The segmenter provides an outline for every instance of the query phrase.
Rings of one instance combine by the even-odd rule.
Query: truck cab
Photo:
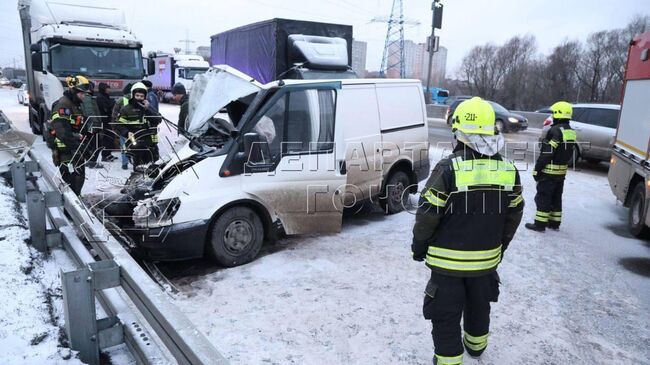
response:
[[[62,3],[51,1],[38,1],[20,0],[19,4],[26,61],[26,68],[30,98],[30,127],[35,134],[42,134],[44,123],[49,117],[53,103],[61,97],[65,88],[65,77],[75,75],[84,75],[95,83],[103,82],[108,84],[113,94],[119,95],[124,85],[143,78],[146,73],[141,51],[142,45],[126,26],[123,12],[119,9],[95,7]]]
[[[147,78],[152,82],[153,88],[162,92],[169,92],[175,83],[180,83],[184,85],[189,94],[191,90],[194,77],[207,71],[210,64],[199,55],[181,54],[152,53],[148,56],[155,63],[155,72]]]

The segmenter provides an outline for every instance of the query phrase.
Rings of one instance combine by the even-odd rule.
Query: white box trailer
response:
[[[619,201],[629,208],[628,225],[631,232],[637,236],[644,236],[650,232],[650,217],[648,213],[650,193],[650,58],[650,31],[643,34],[636,36],[630,44],[623,88],[622,106],[611,161],[608,177],[612,191]]]
[[[175,55],[165,54],[159,54],[151,53],[148,58],[153,60],[154,64],[155,73],[146,78],[152,82],[152,87],[157,90],[164,92],[170,91],[176,82],[183,84],[188,92],[192,89],[192,79],[198,74],[203,73],[208,70],[209,66],[208,62],[198,55],[174,54]]]

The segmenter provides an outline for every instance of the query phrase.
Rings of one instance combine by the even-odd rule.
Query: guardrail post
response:
[[[29,190],[27,193],[27,205],[31,244],[40,252],[45,252],[48,247],[58,247],[61,243],[61,234],[55,229],[48,230],[46,224],[46,208],[57,207],[63,206],[63,198],[60,192],[47,192],[43,193],[37,190]]]
[[[22,162],[13,162],[11,166],[12,183],[13,185],[15,194],[18,201],[24,203],[26,200],[26,175],[25,164]]]
[[[81,361],[93,365],[100,365],[100,350],[120,344],[124,342],[124,331],[123,326],[118,317],[109,317],[97,320],[95,306],[95,291],[120,286],[120,267],[112,260],[93,262],[83,269],[67,272],[61,272],[63,291],[65,326],[70,342],[71,349],[79,351]]]
[[[37,161],[28,161],[22,162],[16,161],[11,164],[11,169],[12,181],[16,197],[19,202],[23,203],[26,201],[27,181],[27,173],[39,171],[39,167]]]

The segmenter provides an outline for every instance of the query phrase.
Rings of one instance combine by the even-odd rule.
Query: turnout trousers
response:
[[[435,349],[434,356],[434,363],[438,365],[461,365],[464,347],[471,356],[480,356],[487,346],[489,329],[491,302],[497,302],[499,294],[499,278],[496,272],[476,277],[457,277],[440,274],[432,271],[431,276],[426,288],[423,309],[424,318],[432,321],[432,336]],[[461,333],[461,317],[463,321],[463,333]]]
[[[544,227],[549,226],[555,228],[559,228],[562,218],[562,198],[564,182],[564,178],[546,177],[542,177],[537,184],[537,192],[535,198],[536,207],[535,224]]]
[[[73,160],[73,154],[56,150],[53,153],[53,158],[55,166],[57,166],[61,175],[62,180],[68,184],[73,192],[78,196],[81,194],[82,188],[85,182],[85,167],[83,163],[81,164],[73,165],[72,172],[68,164]]]

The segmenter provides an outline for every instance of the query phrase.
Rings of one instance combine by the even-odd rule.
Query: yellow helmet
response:
[[[79,75],[75,76],[70,76],[66,77],[66,83],[69,89],[72,89],[76,91],[83,92],[89,92],[90,90],[90,82],[86,77]]]
[[[495,113],[493,108],[490,104],[479,97],[474,97],[460,103],[455,110],[452,119],[452,130],[458,130],[467,134],[474,134],[495,135]]]
[[[573,109],[571,104],[565,101],[559,101],[555,103],[550,107],[554,119],[572,119],[572,113]]]

